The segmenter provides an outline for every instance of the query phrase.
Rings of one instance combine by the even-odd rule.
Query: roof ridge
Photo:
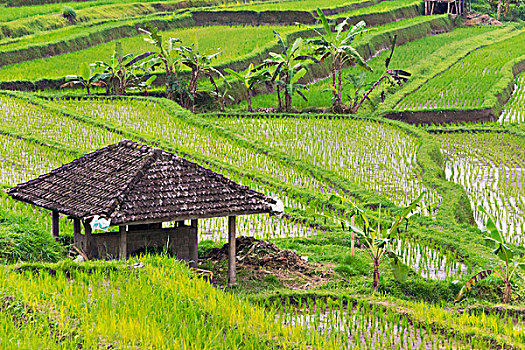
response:
[[[129,191],[145,174],[144,170],[155,160],[156,160],[160,149],[145,145],[150,148],[147,154],[145,155],[135,173],[126,183],[123,188],[118,194],[108,205],[108,209],[106,214],[109,219],[118,209]],[[132,142],[135,146],[139,144]],[[127,142],[126,145],[130,145]]]

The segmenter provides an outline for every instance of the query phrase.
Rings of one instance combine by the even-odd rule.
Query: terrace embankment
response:
[[[503,78],[496,84],[492,90],[494,94],[491,108],[462,110],[458,109],[450,110],[445,110],[399,111],[387,113],[383,116],[389,119],[402,121],[411,124],[420,124],[424,125],[437,124],[451,124],[468,123],[491,122],[497,121],[504,105],[508,102],[515,87],[515,80],[516,76],[525,70],[525,57],[519,57],[509,62],[503,69]]]
[[[378,33],[356,48],[366,60],[389,45],[391,36],[398,35],[398,44],[402,44],[419,39],[426,36],[449,31],[454,27],[454,23],[451,19],[443,17],[429,18],[426,20],[415,24],[401,25],[390,30]],[[0,82],[0,89],[6,90],[35,91],[53,89],[57,89],[60,85],[64,83],[64,78],[58,79],[42,79],[34,81],[6,81]],[[261,63],[269,52],[275,50],[278,46],[271,46],[252,55],[233,61],[224,64],[218,67],[221,71],[225,68],[230,68],[236,70],[244,70],[252,63],[256,64]],[[308,72],[304,78],[305,82],[313,81],[327,77],[330,73],[325,65],[311,65]],[[315,34],[313,31],[306,29],[304,30],[295,32],[288,35],[286,40],[291,41],[298,37],[309,37]],[[164,73],[158,73],[155,84],[160,86],[164,84]],[[378,15],[387,15],[384,23],[389,23],[392,15],[390,12],[375,14]],[[237,91],[233,90],[231,93],[235,96]],[[238,94],[242,94],[241,90]]]
[[[316,11],[290,10],[278,11],[279,10],[256,11],[244,10],[246,11],[223,10],[217,11],[194,11],[192,15],[196,25],[199,26],[224,25],[266,25],[270,24],[291,25],[298,23],[305,24],[314,24],[318,21]],[[372,6],[386,0],[368,0],[362,2],[354,3],[344,6],[327,9],[322,9],[323,13],[328,16],[332,16],[346,12]]]
[[[441,110],[419,111],[412,111],[394,112],[386,114],[385,117],[389,119],[402,121],[411,124],[445,124],[471,122],[480,122],[495,121],[497,118],[491,109],[483,109],[479,110]]]

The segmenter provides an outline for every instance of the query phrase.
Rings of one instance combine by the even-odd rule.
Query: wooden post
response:
[[[190,259],[192,262],[190,263],[190,267],[197,268],[198,264],[198,220],[191,220],[191,227],[193,230],[191,237],[192,242],[191,240],[190,244],[191,246],[190,253]]]
[[[59,235],[59,214],[57,211],[53,211],[52,214],[52,234],[55,239],[58,239]]]
[[[81,230],[81,224],[79,219],[73,219],[74,238],[74,242],[75,246],[81,250],[84,250],[84,238],[82,237]]]
[[[351,230],[351,256],[353,257],[355,254],[355,234],[353,230]],[[352,216],[351,219],[351,225],[354,226],[355,224],[355,216]]]
[[[127,256],[127,232],[126,227],[126,225],[119,226],[120,239],[119,252],[119,258],[122,260],[126,260]]]
[[[90,224],[88,221],[84,221],[83,225],[84,225],[84,233],[85,248],[85,252],[88,258],[91,259],[96,258],[95,253],[96,255],[92,234],[92,229]]]
[[[236,284],[236,217],[231,215],[228,219],[228,241],[229,245],[228,258],[228,286],[232,286]]]

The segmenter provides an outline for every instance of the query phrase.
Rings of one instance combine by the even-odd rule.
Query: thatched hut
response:
[[[208,169],[166,151],[126,140],[91,153],[35,179],[6,190],[14,199],[52,210],[52,234],[59,237],[59,215],[66,215],[74,221],[74,244],[90,258],[126,258],[131,253],[147,248],[167,246],[177,257],[193,265],[198,261],[197,246],[198,219],[229,216],[229,283],[235,283],[235,252],[236,216],[272,212],[276,201],[224,177]],[[92,227],[105,226],[119,226],[119,232],[95,233]],[[174,223],[167,228],[166,222]]]

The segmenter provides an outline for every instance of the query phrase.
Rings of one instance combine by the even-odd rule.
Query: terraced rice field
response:
[[[516,77],[515,81],[514,88],[512,95],[510,99],[505,105],[500,116],[498,121],[503,124],[516,123],[521,123],[525,122],[525,74],[521,74]]]
[[[450,181],[461,184],[466,190],[470,198],[476,221],[481,228],[485,224],[486,217],[477,209],[480,204],[495,218],[499,229],[503,231],[509,241],[517,245],[525,245],[525,239],[524,213],[525,207],[525,144],[523,138],[503,133],[487,133],[454,133],[438,135],[438,138],[442,144],[442,151],[446,159],[446,176]]]
[[[59,215],[60,236],[49,235],[56,217],[47,210],[19,202],[0,191],[0,349],[312,349],[521,349],[525,343],[523,270],[505,280],[505,265],[483,238],[486,218],[477,207],[481,205],[492,215],[516,257],[525,254],[525,73],[519,72],[525,60],[525,30],[518,25],[463,27],[458,20],[446,15],[420,16],[423,5],[419,0],[297,0],[282,1],[178,0],[131,0],[69,1],[28,6],[5,6],[15,0],[0,0],[0,86],[25,92],[0,91],[0,190],[32,179],[96,150],[127,139],[175,153],[249,188],[283,201],[285,213],[237,216],[236,235],[271,241],[247,247],[237,243],[237,281],[231,279],[231,265],[221,256],[230,249],[227,217],[198,220],[198,270],[176,261],[165,249],[158,254],[123,257],[122,261],[83,261],[83,253],[71,246],[76,240],[71,217]],[[216,48],[222,52],[212,63],[215,68],[233,67],[240,70],[268,58],[281,59],[275,30],[291,45],[296,36],[312,36],[306,25],[287,25],[298,11],[310,20],[317,8],[325,9],[330,20],[368,21],[369,31],[351,42],[374,70],[363,77],[359,97],[384,73],[392,35],[399,39],[388,68],[406,70],[413,74],[403,86],[378,88],[357,114],[332,115],[329,70],[330,59],[307,65],[305,101],[294,93],[292,113],[276,113],[276,80],[261,83],[253,92],[254,113],[246,113],[245,86],[230,77],[231,86],[219,85],[227,103],[225,113],[218,113],[220,103],[203,71],[197,79],[199,91],[185,91],[191,84],[189,66],[166,85],[162,60],[158,84],[147,91],[117,90],[129,96],[105,96],[102,86],[94,87],[90,97],[82,90],[47,91],[67,75],[80,73],[81,64],[111,60],[117,37],[126,54],[157,50],[135,30],[149,21],[163,30],[163,38],[178,38],[201,53]],[[440,125],[443,110],[499,116],[499,123]],[[435,117],[435,125],[413,125],[385,118],[420,110]],[[193,100],[196,114],[165,98],[171,89]],[[343,98],[348,108],[357,91],[347,78],[343,79]],[[74,7],[78,19],[61,17],[64,6]],[[227,18],[235,13],[248,25],[232,25]],[[342,74],[358,76],[363,72],[348,64]],[[403,209],[422,194],[422,203],[406,213]],[[282,87],[289,77],[282,72],[277,79]],[[106,81],[111,84],[123,78],[119,73]],[[503,100],[514,86],[510,100],[502,107]],[[312,54],[312,47],[304,47],[300,54]],[[181,222],[163,222],[163,229]],[[167,62],[179,56],[161,56]],[[455,303],[461,289],[463,299]],[[196,27],[211,22],[218,25]]]
[[[438,194],[424,185],[421,179],[421,170],[417,164],[418,141],[397,128],[371,120],[360,119],[296,118],[281,118],[277,116],[264,118],[220,118],[215,121],[219,125],[224,125],[242,135],[265,144],[288,155],[336,173],[354,183],[386,197],[398,205],[403,206],[407,205],[422,193],[426,191],[425,206],[436,205],[439,201]]]
[[[494,30],[494,27],[477,27],[475,28],[456,28],[449,32],[429,36],[400,45],[395,49],[395,53],[390,64],[390,68],[403,69],[413,73],[413,67],[424,63],[426,57],[429,57],[439,50],[444,50],[447,46],[469,41],[473,37],[481,36]],[[308,91],[303,92],[309,101],[305,101],[298,97],[294,100],[294,104],[297,108],[318,107],[329,107],[331,102],[330,99],[330,93],[325,91],[330,87],[331,82],[329,78],[324,78],[310,85]],[[374,71],[366,76],[366,82],[371,82],[379,78],[384,71],[385,60],[390,53],[388,50],[383,50],[369,60],[367,63]],[[428,17],[415,17],[417,18],[398,21],[377,27],[377,31],[372,31],[371,35],[380,35],[394,29],[415,25],[428,21]],[[260,95],[254,98],[254,106],[262,108],[275,105],[276,98],[275,93],[270,95]],[[344,70],[344,75],[351,74],[358,76],[364,72],[362,70],[351,67]],[[347,91],[353,91],[354,87],[348,82],[344,81],[345,86]],[[356,45],[365,42],[366,38],[357,38],[355,41]],[[370,109],[367,104],[363,108]],[[345,96],[345,102],[349,98]]]
[[[492,87],[503,79],[505,72],[513,69],[507,64],[524,53],[521,48],[525,35],[522,31],[516,33],[510,38],[471,52],[466,56],[427,81],[415,91],[411,93],[399,102],[396,109],[409,111],[418,110],[443,109],[465,109],[480,108],[486,103]]]
[[[254,27],[236,26],[232,27],[226,26],[216,26],[212,32],[202,26],[189,29],[179,29],[162,33],[165,39],[171,37],[181,39],[185,45],[191,46],[194,42],[194,47],[203,52],[210,50],[219,49],[221,53],[214,62],[218,65],[251,57],[275,45],[275,37],[272,31],[276,30],[284,36],[300,29],[296,26],[274,26]],[[61,78],[69,74],[76,74],[82,62],[91,63],[98,61],[110,62],[115,48],[115,43],[110,42],[86,49],[61,55],[13,64],[5,66],[0,69],[0,80],[4,81],[15,80],[35,80],[45,78]],[[144,41],[144,36],[136,36],[136,37],[120,39],[124,53],[131,53],[135,55],[155,49],[152,45]],[[230,44],[223,45],[232,37],[237,39]]]

